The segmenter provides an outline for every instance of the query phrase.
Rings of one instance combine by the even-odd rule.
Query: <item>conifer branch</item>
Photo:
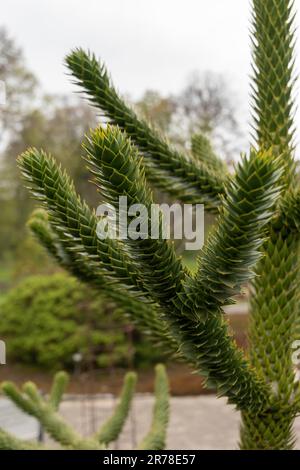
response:
[[[180,261],[176,256],[173,246],[162,238],[154,239],[150,236],[154,226],[149,225],[151,209],[153,202],[152,194],[146,183],[143,164],[137,150],[117,127],[108,126],[106,130],[99,127],[92,133],[84,146],[87,153],[87,160],[101,194],[118,212],[119,208],[119,196],[126,196],[128,207],[141,203],[147,210],[147,218],[143,221],[147,224],[146,228],[141,227],[141,238],[131,240],[130,233],[124,242],[139,271],[139,275],[142,280],[142,287],[157,301],[168,304],[180,291],[180,283],[184,276],[184,272]],[[162,221],[160,216],[155,223],[157,232],[161,238]],[[126,214],[126,223],[129,227],[132,217]]]
[[[12,382],[4,382],[1,387],[3,393],[23,411],[28,414],[37,418],[49,435],[64,447],[75,449],[91,449],[98,450],[102,447],[97,442],[91,439],[83,439],[64,421],[46,401],[39,396],[35,385],[31,383],[24,384],[23,389],[27,396],[23,395]]]
[[[278,226],[282,224],[286,227],[289,232],[293,232],[300,233],[300,190],[299,186],[294,188],[289,188],[285,193],[282,198],[280,202],[280,207],[279,207],[277,224]]]
[[[169,388],[168,379],[165,368],[162,364],[156,366],[155,371],[156,371],[155,388],[154,394],[155,398],[151,428],[140,444],[138,449],[145,450],[163,450],[166,446],[167,427],[169,422]]]
[[[43,450],[44,448],[43,446],[38,444],[37,442],[25,441],[22,440],[17,438],[9,433],[0,428],[0,450]]]
[[[255,136],[258,147],[265,150],[272,148],[282,160],[285,167],[285,173],[287,180],[293,179],[295,171],[294,150],[294,137],[295,129],[293,124],[294,108],[293,86],[295,81],[294,68],[294,51],[295,47],[294,34],[294,27],[293,0],[253,0],[252,21],[252,32],[251,36],[253,55],[253,69],[252,84],[253,116]]]
[[[216,312],[214,308],[208,309],[206,304],[199,311],[199,304],[194,304],[190,289],[192,281],[182,268],[180,261],[176,258],[173,248],[166,240],[149,238],[133,240],[129,238],[126,242],[129,251],[139,265],[144,286],[160,305],[174,337],[181,346],[180,350],[195,367],[208,375],[209,381],[218,387],[221,393],[225,393],[236,404],[241,407],[265,407],[268,400],[268,390],[260,381],[244,359],[242,354],[236,347],[228,333],[226,323],[220,318],[213,318]],[[147,186],[143,170],[143,162],[138,158],[137,151],[119,130],[108,126],[106,130],[99,128],[92,133],[85,147],[88,154],[88,160],[100,191],[104,194],[108,202],[117,209],[120,194],[128,197],[128,205],[139,203],[148,207],[153,203],[151,193]],[[245,272],[249,273],[258,256],[257,249],[263,242],[261,235],[262,226],[270,216],[270,209],[274,202],[270,197],[278,194],[278,189],[273,190],[272,186],[278,179],[281,174],[277,164],[267,163],[268,159],[266,155],[258,155],[253,152],[249,161],[245,159],[244,168],[241,164],[237,177],[237,183],[231,183],[228,199],[235,197],[243,202],[236,210],[243,221],[243,235],[247,242],[244,247],[244,258],[232,260],[233,266],[242,264],[248,254],[247,272],[233,271],[231,283],[236,279],[236,283],[246,280]],[[229,226],[234,219],[234,208],[225,206],[224,213],[231,212],[227,226],[230,230],[237,228]],[[229,293],[227,283],[223,283],[221,295],[225,298]],[[253,240],[251,232],[255,223],[257,225]],[[212,260],[215,264],[221,261],[217,258]],[[262,188],[267,185],[266,196]],[[250,189],[251,195],[245,194]],[[236,382],[241,385],[237,389]],[[231,288],[230,292],[236,292]]]
[[[137,377],[135,373],[129,372],[125,377],[120,399],[113,414],[102,426],[99,432],[94,437],[83,438],[68,425],[56,411],[66,385],[68,377],[64,372],[59,372],[54,379],[49,398],[45,399],[39,393],[35,384],[27,381],[23,386],[23,393],[11,382],[4,382],[1,387],[4,394],[24,412],[36,418],[52,438],[64,448],[76,450],[103,450],[110,443],[118,438],[128,415],[134,394]],[[165,436],[168,419],[169,400],[168,387],[168,380],[163,366],[157,366],[155,386],[156,404],[154,408],[153,423],[148,440],[150,445],[151,441],[153,449],[157,448],[162,449],[165,442]],[[0,428],[0,450],[41,450],[47,448],[36,442],[27,442],[16,438]]]
[[[90,102],[102,111],[112,124],[117,125],[127,133],[145,157],[145,164],[149,180],[158,187],[186,203],[205,203],[207,210],[216,211],[216,207],[220,204],[220,196],[224,191],[223,185],[224,180],[221,176],[217,175],[200,162],[196,165],[193,160],[181,154],[176,150],[170,147],[169,143],[164,139],[144,121],[138,118],[132,109],[131,110],[118,95],[110,80],[104,65],[98,62],[94,55],[87,53],[81,49],[76,49],[67,56],[66,63],[75,81],[85,92]]]
[[[61,371],[56,374],[55,374],[49,397],[49,402],[50,406],[52,406],[54,410],[57,410],[62,399],[66,388],[69,382],[69,376],[66,372],[62,371]]]
[[[115,282],[117,281],[130,289],[138,284],[138,274],[134,270],[134,265],[127,259],[126,254],[122,252],[120,244],[115,240],[109,238],[102,240],[97,237],[97,221],[96,216],[80,198],[76,193],[73,184],[67,174],[63,172],[53,159],[45,154],[34,149],[30,149],[19,157],[18,162],[26,180],[31,185],[30,190],[47,207],[57,231],[61,233],[67,230],[78,251],[83,248],[91,264],[99,263],[102,273],[106,272],[107,276]]]
[[[80,49],[75,50],[65,59],[71,74],[90,101],[116,128],[98,129],[91,134],[85,146],[90,167],[100,191],[116,209],[119,195],[127,195],[130,204],[139,203],[149,208],[153,201],[146,178],[153,184],[184,202],[205,204],[206,210],[219,214],[218,222],[201,254],[195,277],[184,270],[171,245],[163,239],[140,238],[117,243],[109,241],[102,243],[96,239],[96,217],[77,196],[71,182],[52,160],[35,150],[28,151],[20,160],[20,165],[30,182],[35,196],[46,204],[50,217],[48,222],[37,215],[30,223],[32,229],[51,254],[71,272],[108,295],[138,323],[151,330],[155,337],[166,341],[174,351],[178,344],[180,353],[195,369],[207,378],[207,384],[216,387],[219,395],[224,395],[242,411],[241,449],[289,449],[293,447],[292,423],[299,406],[299,392],[294,380],[295,376],[291,355],[291,345],[299,324],[297,286],[300,272],[299,257],[300,201],[294,153],[294,57],[295,41],[293,0],[252,0],[252,14],[253,79],[252,88],[255,149],[237,167],[235,176],[229,176],[205,139],[199,135],[192,140],[192,154],[184,155],[175,149],[143,120],[139,119],[118,95],[103,65],[96,60],[95,56]],[[96,448],[100,444],[94,440],[84,442],[61,421],[50,404],[43,401],[32,384],[25,386],[23,395],[11,384],[4,384],[7,393],[18,406],[39,419],[49,431],[66,445],[81,448]],[[252,276],[254,269],[256,275],[252,281],[249,361],[235,345],[222,309]],[[166,405],[160,414],[158,405],[154,411],[153,426],[141,447],[161,448],[165,438]],[[10,436],[0,432],[0,446],[14,445]],[[154,226],[160,232],[162,221],[160,216]],[[279,201],[280,185],[284,189]]]
[[[196,160],[200,162],[210,169],[223,177],[228,171],[226,164],[222,159],[217,156],[213,150],[210,142],[207,137],[201,134],[196,134],[192,136],[191,147],[192,154]]]
[[[241,448],[254,449],[290,449],[294,444],[292,425],[295,414],[294,406],[295,392],[295,374],[291,350],[298,319],[299,296],[296,290],[299,277],[299,237],[296,227],[297,216],[292,205],[295,200],[295,190],[298,185],[294,154],[294,95],[293,91],[295,79],[294,65],[295,25],[294,21],[293,0],[252,0],[252,27],[253,71],[252,82],[254,134],[256,147],[263,150],[270,148],[282,163],[284,170],[282,181],[284,188],[276,215],[269,225],[269,237],[264,246],[264,255],[255,268],[257,274],[252,283],[250,305],[249,341],[250,361],[264,381],[272,385],[278,403],[274,410],[265,416],[259,416],[246,412],[242,414],[243,424],[241,431]]]
[[[218,312],[225,305],[231,301],[231,297],[239,293],[242,286],[254,276],[253,268],[262,255],[262,247],[266,234],[264,229],[274,214],[274,208],[280,194],[280,187],[279,182],[283,171],[279,160],[273,160],[271,151],[258,153],[252,150],[249,157],[244,157],[242,161],[237,165],[235,174],[226,187],[226,194],[217,224],[211,233],[198,259],[198,269],[195,279],[191,282],[187,281],[187,291],[191,301],[204,316]]]

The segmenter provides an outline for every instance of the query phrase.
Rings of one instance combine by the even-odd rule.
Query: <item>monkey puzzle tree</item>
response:
[[[128,204],[143,203],[148,209],[153,201],[148,182],[184,202],[205,204],[206,210],[218,214],[217,222],[199,256],[197,272],[193,275],[183,267],[171,244],[163,239],[140,238],[136,240],[99,239],[96,233],[97,219],[95,214],[78,196],[70,179],[51,157],[35,149],[30,149],[19,158],[19,164],[30,189],[47,211],[33,216],[29,224],[41,242],[63,266],[113,300],[141,327],[172,352],[176,352],[207,378],[207,384],[214,387],[242,412],[241,449],[287,449],[293,447],[293,420],[299,411],[300,393],[292,362],[292,346],[299,324],[297,280],[300,216],[300,196],[294,156],[293,97],[294,24],[293,0],[253,0],[253,24],[251,36],[253,48],[253,73],[252,84],[255,142],[249,153],[237,164],[234,175],[228,174],[206,140],[200,137],[193,140],[192,155],[182,155],[134,113],[117,94],[104,67],[94,56],[79,49],[72,52],[66,60],[69,70],[90,101],[112,124],[91,132],[84,145],[86,159],[102,197],[118,211],[118,196],[127,195]],[[223,309],[249,280],[252,280],[250,340],[250,352],[248,357],[237,347],[231,336]],[[155,222],[159,231],[162,222]]]
[[[122,431],[130,411],[137,379],[136,373],[128,372],[125,376],[120,398],[111,415],[94,435],[89,437],[83,437],[73,430],[63,417],[57,412],[63,397],[64,392],[70,377],[64,372],[58,372],[54,377],[53,383],[48,397],[42,397],[35,384],[31,382],[26,382],[20,391],[13,382],[5,382],[1,384],[1,390],[19,409],[38,420],[49,436],[63,448],[74,450],[102,450],[107,448],[112,442],[116,441]],[[155,383],[154,392],[155,398],[150,429],[139,444],[138,449],[162,450],[166,444],[166,434],[169,418],[169,390],[167,374],[163,365],[159,364],[155,369]],[[47,448],[35,441],[23,441],[0,428],[0,450],[38,450]]]

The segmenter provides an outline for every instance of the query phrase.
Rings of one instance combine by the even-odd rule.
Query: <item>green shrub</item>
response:
[[[127,366],[132,350],[129,346],[128,333],[128,325],[121,314],[114,309],[112,304],[105,304],[98,294],[65,273],[60,273],[49,276],[31,276],[22,281],[5,296],[1,303],[0,324],[0,334],[7,344],[8,357],[20,363],[34,365],[49,369],[55,369],[63,367],[71,368],[73,364],[73,355],[77,352],[82,353],[82,365],[91,364],[96,367],[121,366]],[[134,336],[137,342],[137,351],[134,356],[135,365],[153,363],[151,347],[134,331]]]

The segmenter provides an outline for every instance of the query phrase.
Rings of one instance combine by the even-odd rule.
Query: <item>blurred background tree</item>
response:
[[[186,147],[190,143],[192,135],[200,133],[209,138],[218,153],[229,163],[236,157],[240,147],[239,143],[245,136],[240,126],[238,117],[239,111],[237,100],[232,98],[234,94],[225,78],[218,74],[211,72],[193,72],[188,79],[184,88],[177,95],[163,96],[158,92],[153,90],[147,90],[142,97],[136,104],[136,110],[151,122],[175,144]]]

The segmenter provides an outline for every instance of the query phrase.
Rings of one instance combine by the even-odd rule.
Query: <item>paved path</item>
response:
[[[226,405],[226,399],[216,399],[215,397],[202,395],[198,397],[175,397],[171,399],[171,418],[168,435],[168,448],[173,449],[237,449],[239,422],[239,413],[235,412],[231,406]],[[72,425],[84,435],[92,434],[111,412],[115,403],[115,399],[108,395],[86,400],[70,399],[65,400],[61,407],[61,412]],[[149,395],[136,395],[133,410],[123,431],[118,442],[114,444],[113,448],[128,449],[135,447],[137,441],[141,439],[148,430],[151,420],[151,408],[153,404],[153,397]],[[0,426],[21,437],[29,439],[37,436],[38,428],[36,421],[23,415],[5,400],[0,399]],[[296,422],[295,429],[297,436],[297,448],[300,449],[300,417]]]
[[[0,427],[13,434],[17,437],[27,440],[34,439],[38,434],[39,427],[37,422],[35,419],[24,414],[18,409],[7,399],[1,398],[0,401]]]

